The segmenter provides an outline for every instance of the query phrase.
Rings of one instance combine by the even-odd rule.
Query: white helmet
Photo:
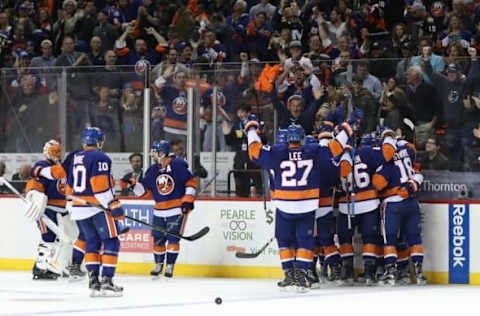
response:
[[[56,162],[60,161],[63,157],[64,151],[63,152],[63,147],[61,145],[58,141],[52,139],[46,142],[43,148],[43,153],[46,158],[55,162]]]

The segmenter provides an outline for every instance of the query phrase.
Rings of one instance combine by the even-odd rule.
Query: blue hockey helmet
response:
[[[280,129],[277,131],[276,138],[276,143],[279,144],[284,144],[288,142],[287,140],[287,136],[288,130],[286,129]]]
[[[360,141],[360,146],[376,146],[377,144],[377,138],[375,134],[376,133],[370,133],[363,135],[363,136]]]
[[[299,143],[303,140],[305,133],[303,127],[299,125],[294,124],[290,124],[287,130],[287,141],[290,143]]]
[[[102,148],[105,137],[103,130],[97,127],[87,127],[89,128],[85,128],[82,134],[82,141],[83,145],[88,146],[97,146],[98,148]]]
[[[305,138],[305,145],[308,144],[318,144],[317,138],[316,140],[315,137],[311,135],[306,135]]]
[[[158,154],[161,152],[165,153],[164,154],[164,156],[168,156],[170,152],[170,145],[168,141],[164,140],[158,140],[153,142],[151,150],[152,154],[157,155],[155,158],[162,158],[162,156],[158,156]]]

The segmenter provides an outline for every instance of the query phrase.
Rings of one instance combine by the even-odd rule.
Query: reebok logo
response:
[[[450,283],[469,284],[469,204],[451,204],[449,207],[449,279]]]

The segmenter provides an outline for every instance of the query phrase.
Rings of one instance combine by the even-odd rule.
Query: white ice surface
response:
[[[167,316],[180,315],[197,316],[201,315],[250,316],[303,315],[362,315],[380,315],[425,316],[450,315],[454,316],[473,315],[480,315],[480,287],[472,286],[439,286],[431,285],[424,287],[413,286],[393,287],[338,287],[326,286],[304,294],[280,292],[276,286],[276,280],[231,279],[211,278],[182,278],[153,280],[146,276],[116,276],[116,283],[125,287],[124,296],[120,298],[90,298],[86,280],[78,283],[70,283],[66,280],[48,281],[32,281],[30,273],[1,271],[0,276],[0,315],[113,315],[118,316],[163,315]],[[215,297],[221,297],[224,302],[220,305],[214,304]]]

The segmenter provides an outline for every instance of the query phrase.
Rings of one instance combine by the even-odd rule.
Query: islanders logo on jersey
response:
[[[217,91],[217,96],[216,105],[221,107],[225,106],[226,102],[226,98],[222,91]],[[213,92],[210,97],[210,100],[212,104],[214,103],[213,96]]]
[[[63,178],[56,181],[56,188],[59,193],[64,195],[66,194],[66,190],[67,180],[66,178]]]
[[[160,174],[156,179],[156,184],[158,191],[161,195],[167,195],[171,193],[173,191],[175,184],[174,180],[170,175],[166,174]]]
[[[181,95],[177,97],[172,101],[172,108],[175,114],[180,115],[185,115],[187,111],[187,99],[183,96]]]

